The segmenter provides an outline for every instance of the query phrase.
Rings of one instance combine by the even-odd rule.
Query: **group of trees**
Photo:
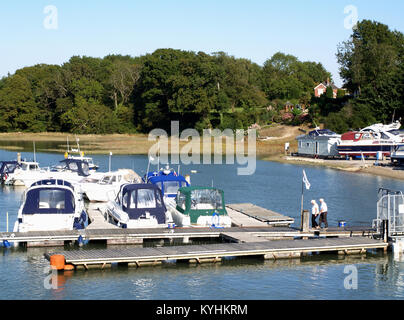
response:
[[[351,97],[345,97],[335,100],[331,100],[324,97],[313,100],[310,110],[312,117],[319,122],[324,122],[327,127],[339,133],[352,129],[362,128],[370,124],[377,122],[387,123],[404,117],[404,37],[403,33],[396,31],[391,31],[388,26],[374,21],[364,20],[357,24],[349,40],[339,45],[338,49],[337,58],[340,65],[340,75],[344,80],[345,86],[352,95]]]
[[[204,128],[244,128],[258,121],[271,121],[276,110],[267,107],[271,105],[280,106],[289,99],[306,103],[310,100],[314,85],[331,76],[320,63],[310,62],[301,62],[294,56],[277,53],[261,67],[249,60],[230,56],[222,52],[210,54],[170,49],[159,49],[153,53],[138,57],[111,55],[101,58],[83,57],[75,56],[61,66],[42,64],[23,68],[0,80],[0,131],[57,131],[79,133],[122,133],[147,132],[153,128],[169,128],[171,120],[179,120],[182,126],[188,128],[193,127],[200,130]]]
[[[404,33],[390,30],[388,26],[374,21],[364,20],[358,24],[349,40],[339,45],[337,55],[341,76],[350,95],[339,91],[337,99],[333,99],[331,87],[320,99],[313,96],[313,88],[319,83],[331,78],[331,74],[319,63],[299,61],[296,57],[282,53],[276,53],[261,66],[246,59],[236,58],[221,52],[211,54],[170,49],[159,49],[152,53],[137,57],[114,55],[98,58],[75,56],[61,66],[42,64],[23,68],[0,80],[0,131],[56,131],[78,133],[123,133],[146,132],[153,128],[169,129],[171,120],[178,120],[183,128],[195,128],[199,130],[206,128],[245,128],[254,123],[282,122],[298,124],[307,119],[315,125],[322,123],[327,127],[338,132],[360,128],[375,122],[387,122],[404,116]],[[285,102],[309,106],[309,117],[302,118],[298,108],[288,113],[283,112]]]

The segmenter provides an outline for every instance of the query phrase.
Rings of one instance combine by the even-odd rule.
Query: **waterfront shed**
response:
[[[339,155],[337,147],[341,140],[341,136],[332,131],[328,129],[324,129],[320,130],[314,130],[305,135],[301,135],[296,138],[298,142],[298,154],[303,156],[330,157],[337,156]]]

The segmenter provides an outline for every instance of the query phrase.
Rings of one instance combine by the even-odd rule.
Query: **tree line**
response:
[[[340,67],[340,75],[344,81],[344,86],[352,95],[329,100],[326,96],[311,100],[310,114],[314,122],[324,123],[326,127],[340,133],[365,127],[376,122],[389,123],[404,117],[404,36],[401,32],[390,30],[387,25],[375,21],[365,20],[358,23],[348,41],[339,44],[336,56]]]
[[[111,55],[101,58],[74,56],[67,62],[61,65],[41,64],[20,69],[0,80],[0,131],[95,133],[147,133],[153,128],[169,129],[171,120],[179,120],[182,128],[195,128],[199,130],[207,128],[245,128],[255,123],[265,124],[273,122],[281,122],[296,125],[306,121],[316,126],[322,123],[328,128],[340,133],[363,127],[375,122],[387,122],[404,116],[404,68],[403,64],[404,48],[404,35],[400,32],[390,30],[388,26],[374,21],[364,20],[358,23],[349,40],[340,44],[336,55],[345,87],[350,95],[340,92],[335,100],[331,88],[320,98],[314,97],[314,86],[333,77],[320,63],[299,61],[295,56],[277,52],[261,66],[247,59],[233,57],[223,52],[209,53],[169,49],[159,49],[152,53],[136,57],[120,55]],[[285,112],[286,104],[308,106],[309,113],[304,115],[299,107]]]
[[[0,131],[5,132],[21,131],[44,132],[99,133],[97,134],[147,132],[153,128],[169,129],[171,120],[179,120],[183,128],[195,128],[199,130],[207,128],[245,128],[256,122],[268,122],[273,121],[275,111],[267,107],[271,105],[280,106],[287,100],[305,103],[310,100],[313,88],[316,84],[330,77],[330,73],[318,62],[301,62],[294,56],[277,53],[261,66],[246,59],[233,57],[221,52],[210,54],[205,53],[170,49],[159,49],[152,53],[137,57],[118,55],[111,55],[101,58],[74,56],[67,62],[61,65],[53,65],[41,64],[20,69],[0,80]]]

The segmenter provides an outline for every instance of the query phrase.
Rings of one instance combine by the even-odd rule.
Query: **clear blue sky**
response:
[[[371,19],[387,24],[390,28],[404,32],[404,0],[379,1],[373,0],[345,0],[335,1],[289,0],[276,1],[266,0],[199,0],[118,0],[114,1],[94,0],[46,0],[22,0],[18,1],[0,1],[0,77],[14,72],[19,68],[40,63],[61,64],[74,55],[82,55],[102,57],[108,54],[127,54],[135,56],[153,52],[156,48],[171,48],[205,52],[210,53],[220,51],[239,57],[247,58],[261,65],[277,51],[295,55],[302,61],[307,60],[321,62],[332,73],[337,85],[341,84],[338,74],[338,66],[335,56],[338,43],[347,40],[352,31],[344,28],[344,21],[348,15],[344,13],[344,8],[349,5],[353,5],[357,8],[359,19]],[[44,8],[49,5],[53,5],[57,8],[58,18],[58,26],[57,30],[44,28],[43,22],[48,15],[44,13]]]

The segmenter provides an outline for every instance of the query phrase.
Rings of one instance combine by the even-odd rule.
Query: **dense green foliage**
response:
[[[103,133],[147,132],[153,128],[169,129],[170,120],[179,120],[182,128],[195,128],[199,130],[206,128],[245,128],[256,122],[268,123],[276,118],[281,119],[279,111],[287,100],[306,103],[310,100],[313,88],[318,82],[323,81],[331,75],[320,64],[312,62],[301,62],[294,56],[277,53],[262,67],[246,59],[238,59],[221,52],[209,54],[169,49],[158,49],[154,53],[139,57],[115,55],[97,58],[75,56],[61,66],[44,64],[23,68],[0,80],[0,131],[58,131],[78,133]]]
[[[392,31],[384,24],[363,19],[357,26],[349,40],[339,45],[337,56],[340,67],[340,75],[344,80],[345,86],[353,96],[350,100],[339,95],[337,100],[333,100],[323,97],[313,100],[310,111],[313,119],[317,119],[317,122],[324,122],[326,127],[341,133],[351,129],[362,128],[376,122],[387,123],[404,116],[404,35],[400,32]]]

